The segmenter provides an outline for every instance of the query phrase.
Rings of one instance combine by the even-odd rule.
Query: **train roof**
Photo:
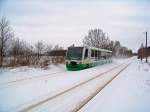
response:
[[[112,51],[105,49],[98,48],[94,47],[86,47],[94,50],[96,50],[106,52],[107,52],[111,53]]]
[[[105,49],[98,48],[94,47],[84,47],[89,49],[96,50],[106,52],[107,52],[111,53],[112,51]],[[77,48],[84,48],[81,46],[76,46]],[[76,47],[74,46],[70,46],[72,47]],[[69,48],[70,48],[70,47],[69,47]]]

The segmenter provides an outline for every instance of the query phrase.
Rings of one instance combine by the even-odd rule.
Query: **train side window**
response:
[[[101,51],[98,51],[98,59],[102,58],[101,57]]]
[[[88,49],[86,49],[85,52],[85,56],[83,57],[87,58],[88,56]]]
[[[91,50],[91,57],[94,57],[94,50]]]
[[[97,59],[98,55],[98,51],[95,51],[95,56]]]

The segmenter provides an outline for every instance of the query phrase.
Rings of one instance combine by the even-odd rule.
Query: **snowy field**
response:
[[[150,63],[148,64],[145,63],[145,61],[141,62],[142,61],[135,59],[132,64],[116,78],[105,88],[85,106],[79,111],[81,112],[150,112]]]
[[[23,67],[12,69],[8,69],[2,70],[0,77],[0,104],[0,112],[11,111],[21,107],[27,106],[38,101],[43,100],[43,99],[54,95],[60,92],[73,86],[74,85],[86,80],[96,75],[112,68],[122,63],[127,60],[114,60],[113,63],[95,67],[92,68],[79,71],[66,71],[66,69],[64,65],[55,66],[51,66],[49,70],[44,70],[37,68],[33,68]],[[31,77],[32,77],[34,78],[27,80],[23,80],[15,82],[15,80],[25,79]],[[14,82],[12,83],[6,83],[8,82]],[[58,73],[56,74],[51,74],[52,73]],[[50,75],[46,75],[49,73]],[[43,77],[40,76],[44,75],[43,76]],[[56,72],[61,72],[59,73]]]
[[[65,67],[66,66],[62,64],[60,65],[49,65],[47,69],[41,68],[36,68],[31,66],[31,67],[26,66],[24,67],[10,68],[4,69],[0,69],[0,84],[5,82],[9,82],[11,81],[23,79],[28,78],[39,76],[45,75],[48,74],[53,74],[58,72],[62,72],[66,71]]]
[[[97,75],[97,77],[91,80],[87,81],[81,85],[66,92],[65,93],[53,98],[49,100],[47,100],[37,105],[35,105],[30,108],[25,109],[24,111],[33,112],[77,112],[83,106],[98,93],[109,83],[109,81],[113,80],[119,72],[123,70],[128,64],[128,63],[116,67],[111,70],[108,71],[103,74],[101,74]]]

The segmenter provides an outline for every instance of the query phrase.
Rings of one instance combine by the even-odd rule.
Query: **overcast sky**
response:
[[[6,16],[9,21],[12,28],[14,29],[16,36],[29,42],[34,43],[39,40],[42,40],[47,43],[51,43],[53,45],[59,44],[60,46],[67,47],[73,44],[77,45],[81,45],[84,37],[87,33],[89,29],[99,28],[103,30],[109,36],[111,40],[120,40],[121,44],[130,48],[135,51],[139,48],[142,42],[145,43],[145,37],[144,32],[146,29],[149,33],[147,34],[150,35],[150,1],[148,0],[0,0],[0,16]],[[150,36],[148,38],[148,43],[150,46]]]

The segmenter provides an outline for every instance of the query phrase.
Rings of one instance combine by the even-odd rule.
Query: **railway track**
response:
[[[75,85],[72,87],[52,96],[43,98],[44,99],[37,100],[34,102],[30,103],[26,105],[23,105],[15,109],[15,111],[20,112],[34,111],[36,112],[44,110],[44,112],[45,112],[46,106],[48,110],[50,106],[52,110],[52,107],[56,106],[54,102],[61,101],[60,99],[64,98],[65,100],[64,96],[68,96],[65,98],[68,99],[70,94],[71,95],[74,93],[78,93],[78,91],[83,91],[84,93],[84,88],[87,88],[91,86],[89,85],[95,82],[97,82],[96,86],[97,85],[99,85],[98,82],[101,82],[97,80],[99,80],[104,78],[104,77],[106,78],[110,75],[108,74],[112,74],[110,78],[105,83],[100,85],[100,86],[96,88],[94,87],[95,89],[92,93],[83,97],[84,100],[80,101],[77,102],[77,105],[71,105],[71,102],[74,101],[70,99],[70,103],[67,103],[69,108],[72,107],[70,110],[61,110],[61,108],[54,108],[55,109],[51,111],[55,111],[58,109],[58,112],[62,111],[66,112],[66,111],[70,112],[75,112],[79,110],[88,102],[97,94],[106,86],[121,72],[132,62],[127,62],[129,63],[124,63],[114,67],[109,70],[106,71],[85,81],[79,84]],[[87,89],[90,91],[93,87],[89,88],[91,89]],[[63,105],[62,101],[61,103],[61,104]],[[72,97],[74,96],[70,96]],[[79,100],[81,100],[80,98]],[[85,97],[87,98],[84,98]]]
[[[0,82],[0,86],[12,84],[24,81],[32,80],[37,79],[42,79],[46,77],[52,76],[57,74],[67,72],[65,71],[61,71],[59,72],[58,72],[47,74],[35,76],[25,78],[21,78],[16,80],[7,81],[3,82]]]
[[[0,82],[0,87],[5,85],[9,85],[10,86],[16,84],[20,82],[32,80],[38,79],[42,79],[48,77],[49,79],[50,76],[54,76],[61,73],[68,72],[63,70],[58,72],[47,74],[45,74],[34,76],[23,78],[18,79],[16,80],[12,80],[8,81]]]

